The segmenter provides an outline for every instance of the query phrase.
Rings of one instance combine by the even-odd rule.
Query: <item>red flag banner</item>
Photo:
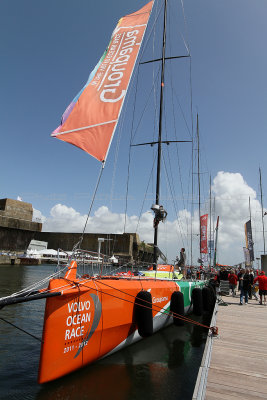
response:
[[[206,214],[200,217],[200,230],[201,234],[200,243],[201,253],[208,253],[207,238],[207,232],[208,218],[208,214]]]

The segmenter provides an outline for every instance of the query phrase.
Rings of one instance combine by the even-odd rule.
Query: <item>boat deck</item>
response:
[[[267,399],[267,306],[261,305],[255,300],[249,300],[249,304],[240,306],[238,297],[223,296],[222,300],[229,305],[225,306],[218,305],[218,310],[216,320],[216,325],[219,330],[219,337],[212,340],[212,348],[210,364],[208,370],[206,393],[202,398],[207,400],[248,399]]]

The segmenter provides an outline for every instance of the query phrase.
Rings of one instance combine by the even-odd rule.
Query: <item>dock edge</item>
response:
[[[204,351],[203,355],[196,382],[193,395],[192,400],[205,400],[207,381],[210,364],[214,337],[212,335],[208,334]],[[216,301],[211,321],[211,326],[215,326],[216,324],[216,320],[218,309],[218,302]]]

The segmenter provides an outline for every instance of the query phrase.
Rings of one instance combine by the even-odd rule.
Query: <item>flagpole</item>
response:
[[[262,185],[261,168],[259,167],[260,182],[260,186],[261,200],[262,217],[263,234],[263,238],[264,250],[264,256],[265,254],[265,236],[264,221],[263,204],[262,186]]]

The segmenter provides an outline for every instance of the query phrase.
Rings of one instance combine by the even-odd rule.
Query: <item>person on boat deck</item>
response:
[[[188,267],[186,273],[186,277],[187,279],[191,279],[192,275],[192,271],[190,267]]]
[[[228,275],[229,287],[232,292],[232,293],[233,298],[236,294],[236,289],[238,278],[234,271],[235,270],[231,270],[230,274]]]
[[[248,294],[249,286],[251,283],[251,278],[250,274],[249,269],[246,269],[246,272],[243,268],[240,273],[238,278],[239,280],[240,299],[240,305],[243,305],[243,297],[245,297],[245,303],[247,306],[248,302]]]
[[[259,275],[254,279],[254,283],[259,282],[259,290],[260,300],[260,304],[262,304],[262,296],[264,296],[264,304],[266,305],[267,286],[267,278],[264,271],[261,271],[260,275]]]
[[[177,264],[178,268],[179,266],[182,272],[183,273],[185,269],[186,261],[186,257],[185,248],[181,248],[180,254],[180,258]]]

